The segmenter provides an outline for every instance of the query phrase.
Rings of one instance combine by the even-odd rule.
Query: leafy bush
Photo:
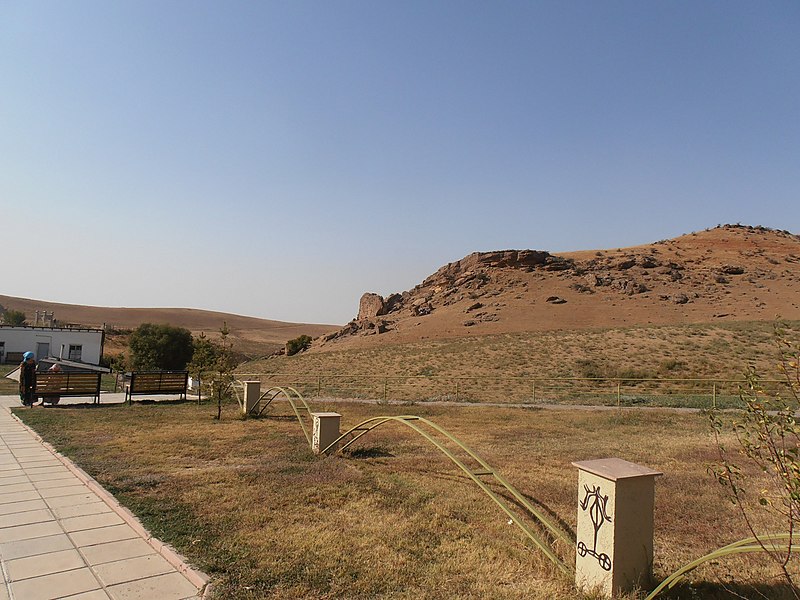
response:
[[[3,322],[5,325],[16,326],[20,326],[25,325],[26,321],[26,316],[23,311],[13,310],[7,310],[3,315]]]
[[[289,341],[286,344],[286,352],[287,356],[291,356],[307,349],[311,345],[312,339],[309,335],[302,335]]]
[[[780,352],[779,372],[784,383],[784,392],[767,389],[752,368],[747,377],[747,384],[739,394],[746,408],[731,426],[737,442],[732,450],[722,443],[722,434],[729,429],[718,410],[712,411],[710,416],[719,454],[719,462],[708,469],[728,493],[731,502],[738,507],[744,522],[760,546],[780,568],[796,599],[800,597],[800,589],[796,587],[788,565],[795,555],[800,528],[800,425],[795,418],[800,402],[800,348],[796,342],[789,340],[785,329],[778,324],[776,328],[776,338]],[[765,535],[764,524],[773,522],[776,518],[783,522],[790,537],[783,544],[771,541]],[[752,471],[767,476],[768,484],[752,478]],[[745,463],[756,469],[747,469]]]
[[[194,351],[191,332],[184,328],[161,324],[146,323],[139,326],[131,335],[129,344],[130,350],[130,366],[135,370],[150,370],[154,369],[171,370],[181,370],[186,368],[187,364],[191,359]]]

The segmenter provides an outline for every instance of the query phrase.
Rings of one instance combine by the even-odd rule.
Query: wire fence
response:
[[[260,381],[263,387],[280,386],[291,386],[310,398],[368,399],[383,402],[395,401],[420,403],[447,401],[464,403],[539,404],[588,405],[595,406],[646,406],[704,408],[740,408],[744,406],[740,393],[747,383],[744,379],[733,380],[717,379],[554,378],[494,376],[386,376],[355,374],[350,375],[263,373],[239,373],[236,379]],[[760,380],[767,393],[787,396],[788,383],[780,380]]]

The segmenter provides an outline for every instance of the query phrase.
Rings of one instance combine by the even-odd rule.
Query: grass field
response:
[[[420,401],[456,399],[477,402],[538,402],[639,405],[710,407],[715,393],[724,406],[736,406],[736,385],[719,381],[714,389],[711,381],[686,381],[660,386],[650,383],[623,382],[618,390],[618,379],[741,380],[750,367],[756,368],[764,377],[775,376],[776,347],[772,322],[743,322],[722,324],[635,327],[614,329],[508,334],[383,346],[372,348],[311,352],[289,357],[275,357],[241,365],[240,372],[261,377],[267,383],[296,385],[305,395],[312,396],[357,397]],[[552,381],[556,378],[594,378],[590,381]],[[786,323],[796,337],[800,322]]]
[[[17,414],[97,479],[135,512],[156,536],[167,541],[213,578],[216,598],[417,598],[584,599],[486,496],[453,465],[414,433],[388,426],[365,437],[349,455],[314,457],[287,405],[278,405],[265,419],[240,419],[233,406],[226,407],[222,421],[214,421],[215,407],[187,403],[145,405],[16,410]],[[579,411],[474,407],[392,406],[346,403],[317,403],[312,409],[342,412],[343,429],[377,414],[420,414],[446,428],[481,455],[523,493],[571,531],[575,528],[577,476],[571,461],[616,456],[663,471],[656,490],[655,574],[658,581],[693,558],[748,534],[736,511],[706,470],[716,453],[705,416],[658,410]],[[690,598],[791,597],[763,560],[739,557],[695,571],[693,585],[678,589],[672,597]],[[555,547],[568,564],[574,561],[573,548]]]

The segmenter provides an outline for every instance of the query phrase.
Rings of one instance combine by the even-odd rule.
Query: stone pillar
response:
[[[596,588],[606,597],[632,590],[638,585],[645,586],[652,575],[653,552],[654,480],[663,473],[617,458],[609,458],[571,463],[579,469],[578,488],[576,575],[577,589],[588,592]]]
[[[312,449],[315,454],[319,454],[337,439],[340,435],[340,422],[341,414],[333,412],[325,412],[323,413],[311,413],[313,421]],[[335,451],[335,448],[330,449]]]
[[[261,381],[244,381],[244,402],[242,408],[243,414],[249,414],[260,398],[260,391]]]

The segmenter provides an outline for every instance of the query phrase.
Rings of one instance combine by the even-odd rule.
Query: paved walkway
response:
[[[150,536],[137,520],[90,477],[65,458],[57,454],[34,433],[13,417],[7,407],[18,405],[18,397],[0,397],[0,562],[4,584],[0,588],[0,600],[41,600],[63,598],[74,600],[176,600],[199,599],[207,580],[205,576],[189,568],[173,550]]]

